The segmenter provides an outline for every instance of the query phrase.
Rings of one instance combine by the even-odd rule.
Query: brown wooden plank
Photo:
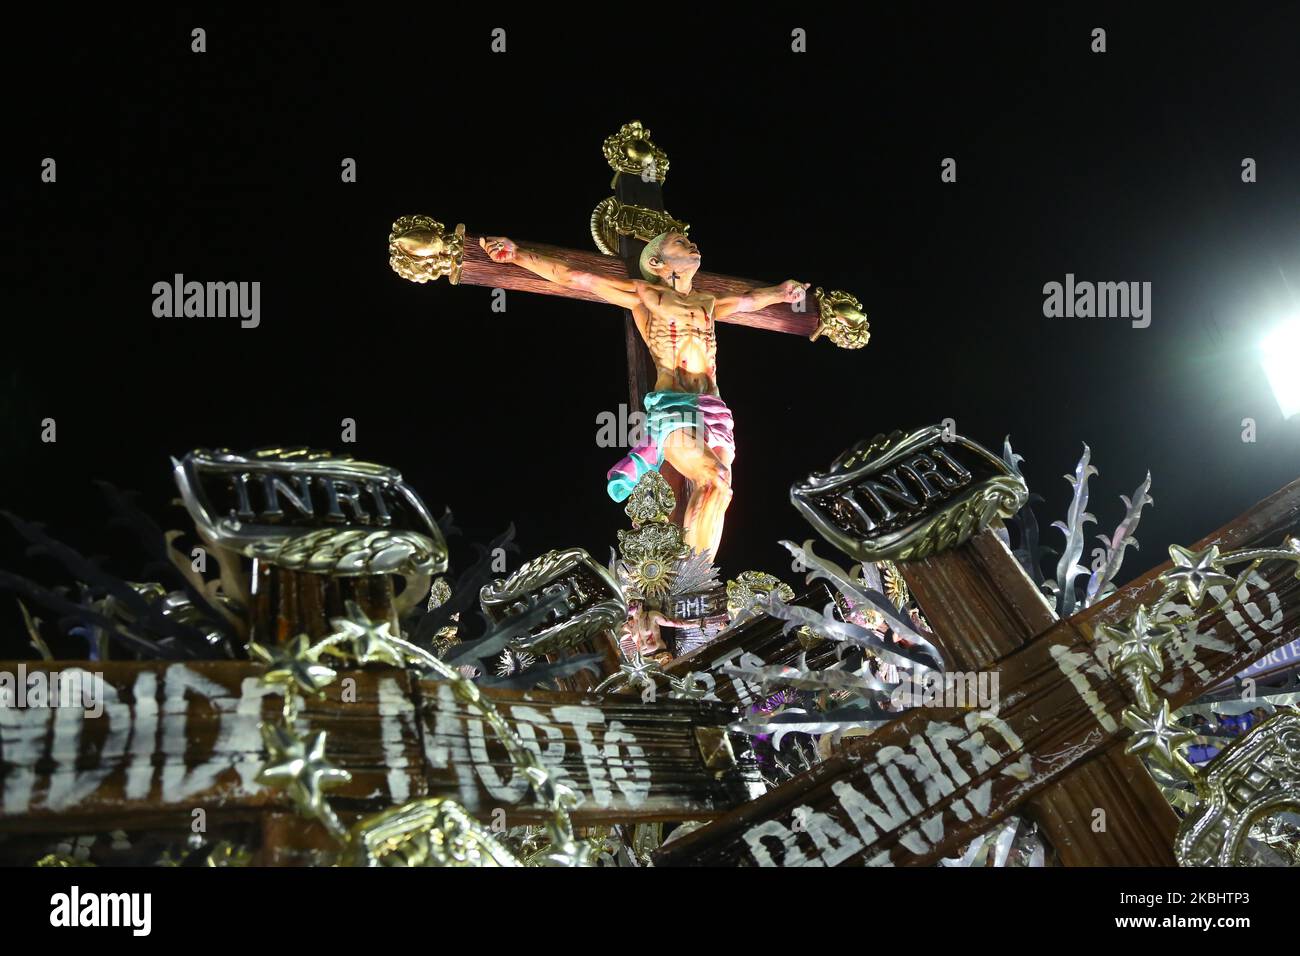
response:
[[[951,671],[982,671],[1056,623],[1056,614],[994,531],[989,528],[959,547],[916,561],[900,562],[898,566],[935,633],[934,639]],[[1140,760],[1113,746],[1047,787],[1029,801],[1023,812],[1040,825],[1063,865],[1175,866],[1172,844],[1179,819]],[[1094,810],[1105,810],[1104,828],[1094,828]]]
[[[980,670],[1055,624],[1056,614],[994,532],[987,529],[959,547],[918,560],[899,562],[897,566],[934,633],[934,640],[947,667],[956,670]]]
[[[0,828],[68,825],[74,821],[129,817],[184,822],[195,808],[221,813],[291,806],[280,793],[255,782],[265,760],[259,722],[279,716],[283,699],[258,680],[260,669],[246,662],[214,661],[180,663],[25,662],[26,672],[79,669],[102,674],[105,706],[101,716],[89,716],[80,708],[0,707]],[[323,699],[308,702],[302,727],[326,731],[328,758],[352,773],[352,782],[330,792],[341,810],[376,808],[427,794],[417,729],[379,716],[396,701],[411,699],[410,680],[403,671],[354,671],[328,688]],[[19,662],[4,662],[0,670],[16,673]]]
[[[562,772],[560,778],[584,798],[574,820],[583,824],[712,818],[750,798],[759,779],[753,763],[732,757],[709,764],[706,755],[724,727],[735,718],[733,709],[717,703],[664,699],[645,705],[636,697],[496,691],[491,695],[500,712],[516,726],[527,745]],[[431,682],[422,684],[421,718],[426,765],[432,792],[450,794],[478,816],[490,820],[497,809],[505,812],[507,825],[545,819],[533,805],[526,779],[514,770],[505,749],[477,717],[477,712],[456,701],[448,684]]]
[[[1300,478],[1273,493],[1239,517],[1208,534],[1189,547],[1196,552],[1217,545],[1222,552],[1262,546],[1279,545],[1286,536],[1297,534],[1300,527]],[[1103,624],[1117,624],[1129,615],[1141,603],[1149,604],[1158,597],[1161,588],[1156,579],[1171,566],[1166,562],[1144,574],[1105,600],[1077,614],[1074,619],[1089,632]]]
[[[292,809],[282,793],[255,781],[265,761],[259,724],[279,717],[281,697],[261,684],[259,667],[245,662],[156,663],[28,662],[26,672],[80,669],[104,674],[104,713],[90,717],[80,708],[0,707],[0,829],[70,831],[82,826],[188,825],[193,809],[202,808],[215,820],[254,819],[264,811]],[[639,700],[534,691],[487,690],[527,744],[543,756],[585,800],[573,817],[578,824],[618,820],[708,819],[746,800],[758,778],[751,761],[737,760],[722,740],[734,711],[717,703],[669,700],[643,705]],[[349,670],[303,708],[298,732],[326,730],[328,760],[352,774],[352,782],[330,792],[332,805],[342,814],[369,812],[428,795],[451,795],[490,821],[494,809],[503,808],[512,822],[540,819],[530,793],[478,712],[461,703],[442,682],[412,683],[405,670]],[[0,671],[17,673],[20,662],[0,662]]]
[[[1123,744],[1118,742],[1034,795],[1024,808],[1025,815],[1039,824],[1064,866],[1176,866],[1173,846],[1179,819],[1140,759],[1123,751]],[[1104,817],[1097,817],[1096,810],[1104,811]]]

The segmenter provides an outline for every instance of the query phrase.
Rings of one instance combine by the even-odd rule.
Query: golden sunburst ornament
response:
[[[636,590],[647,598],[658,597],[672,590],[680,561],[689,556],[690,550],[684,543],[682,529],[668,520],[675,503],[671,489],[657,472],[649,471],[639,480],[624,509],[633,522],[633,530],[618,530],[618,550],[628,577]]]
[[[668,591],[672,578],[671,564],[658,556],[649,556],[634,564],[630,569],[630,575],[640,592],[647,597],[660,596]]]

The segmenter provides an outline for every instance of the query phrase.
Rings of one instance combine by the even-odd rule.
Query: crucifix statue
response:
[[[621,306],[629,312],[629,330],[644,346],[629,347],[629,381],[634,407],[645,406],[645,434],[607,474],[607,493],[618,502],[626,499],[642,474],[663,469],[670,481],[679,473],[689,484],[689,489],[674,488],[687,505],[679,520],[687,546],[715,560],[731,496],[731,467],[736,452],[732,414],[718,391],[716,323],[727,322],[830,339],[843,348],[862,348],[870,333],[860,303],[847,293],[814,291],[819,306],[816,319],[804,311],[806,284],[792,280],[773,285],[700,273],[700,247],[688,237],[689,226],[664,214],[658,188],[669,164],[640,123],[629,123],[605,142],[604,152],[615,172],[616,194],[598,205],[592,217],[592,235],[604,256],[490,236],[468,242],[463,225],[449,232],[429,217],[409,216],[396,221],[389,241],[390,263],[401,276],[420,283],[446,275],[451,281],[599,301]],[[639,367],[646,349],[652,364],[651,376]],[[624,269],[609,262],[617,247]]]
[[[789,279],[779,285],[723,296],[693,290],[693,282],[701,261],[699,247],[682,232],[671,231],[655,235],[640,254],[641,279],[610,277],[573,268],[559,258],[520,248],[510,239],[499,237],[480,238],[480,243],[494,262],[513,263],[562,287],[587,289],[609,302],[629,309],[658,371],[654,389],[645,396],[647,434],[607,475],[609,495],[617,502],[626,499],[641,476],[667,460],[692,483],[684,521],[684,541],[695,550],[714,556],[720,542],[726,509],[732,497],[730,468],[735,454],[732,413],[718,392],[716,322],[723,318],[756,311],[778,303],[795,303],[803,299],[808,284]]]

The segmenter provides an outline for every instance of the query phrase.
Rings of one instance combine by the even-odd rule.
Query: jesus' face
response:
[[[693,275],[700,267],[701,257],[698,246],[683,234],[673,232],[664,241],[660,249],[658,258],[665,264],[664,275],[675,273],[679,276]]]

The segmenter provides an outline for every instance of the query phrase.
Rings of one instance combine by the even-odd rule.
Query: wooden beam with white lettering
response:
[[[291,808],[283,793],[256,782],[266,758],[260,731],[262,720],[278,720],[283,701],[260,681],[260,667],[244,661],[176,663],[0,662],[0,670],[37,689],[56,672],[60,680],[104,678],[88,709],[82,695],[60,707],[34,697],[0,703],[0,830],[71,832],[82,826],[98,829],[188,825],[199,807],[216,820],[250,819]],[[637,700],[541,691],[485,691],[527,745],[584,798],[573,819],[580,825],[609,821],[708,819],[745,801],[759,778],[752,762],[736,757],[725,729],[735,716],[732,709],[719,703],[673,700],[644,704]],[[327,731],[326,759],[352,774],[351,782],[329,792],[331,803],[346,818],[426,796],[449,795],[488,821],[500,807],[509,825],[543,819],[527,788],[478,711],[460,702],[447,683],[412,681],[406,671],[386,668],[344,671],[320,699],[307,701],[296,725],[299,733]]]
[[[1093,639],[1100,623],[1116,623],[1156,593],[1155,578],[1168,564],[1075,618],[1061,622],[1000,660],[1001,705],[997,713],[919,707],[866,738],[855,739],[853,752],[829,760],[746,806],[662,848],[655,856],[657,865],[753,865],[928,864],[945,857],[1072,770],[1127,736],[1120,714],[1133,700],[1128,683],[1108,672],[1109,646]],[[1292,564],[1274,562],[1265,565],[1235,594],[1226,612],[1206,612],[1166,648],[1167,667],[1161,689],[1177,707],[1300,633],[1300,589]],[[1294,482],[1194,547],[1219,544],[1222,549],[1279,545],[1286,535],[1300,534],[1300,482]]]
[[[62,701],[75,706],[46,706],[30,697],[0,707],[0,829],[66,830],[77,825],[139,827],[185,824],[194,809],[202,808],[211,816],[252,817],[262,810],[292,806],[281,793],[255,781],[265,761],[260,722],[279,718],[283,697],[259,679],[261,668],[248,662],[162,662],[0,662],[0,673],[23,676],[27,685],[65,686],[71,676],[97,690]],[[428,794],[417,727],[396,717],[413,692],[406,672],[392,671],[352,671],[329,688],[322,699],[309,701],[297,729],[327,731],[327,757],[353,774],[351,782],[329,792],[339,809],[360,811]]]
[[[710,819],[741,804],[759,791],[760,779],[753,761],[737,757],[725,727],[737,718],[733,708],[720,703],[659,698],[653,705],[621,694],[601,697],[575,693],[491,690],[490,698],[527,745],[579,793],[584,801],[574,813],[575,824]],[[507,825],[545,820],[545,814],[535,809],[526,779],[515,771],[504,748],[473,710],[458,702],[449,683],[422,682],[418,708],[426,769],[431,790],[451,796],[481,818],[490,819],[497,808],[505,811]]]
[[[1056,614],[992,528],[987,529],[959,547],[918,560],[902,562],[897,565],[934,632],[934,640],[950,671],[981,672],[1057,622]],[[1174,866],[1173,841],[1179,818],[1139,759],[1112,745],[1033,797],[1024,810],[1045,832],[1059,862],[1071,866]],[[1105,813],[1105,827],[1095,826],[1097,810]]]

